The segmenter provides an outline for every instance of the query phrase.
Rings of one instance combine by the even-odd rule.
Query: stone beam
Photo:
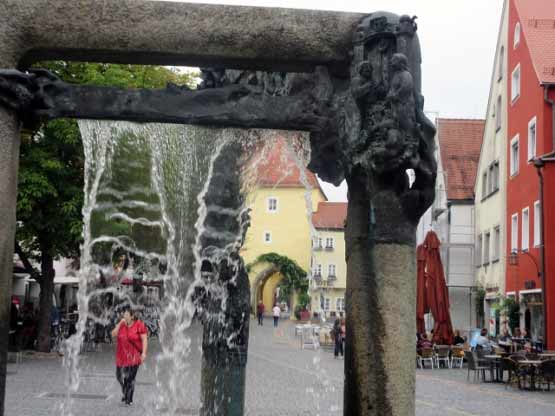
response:
[[[128,90],[108,87],[71,86],[64,93],[51,96],[53,108],[35,111],[36,116],[41,119],[69,118],[105,120],[124,120],[128,121],[189,124],[219,127],[260,128],[287,130],[321,131],[329,126],[328,119],[316,111],[324,108],[324,103],[320,106],[311,101],[308,96],[269,96],[255,88],[242,85],[230,85],[223,88],[188,91],[184,91],[177,88]]]
[[[353,33],[364,14],[275,8],[246,7],[132,0],[3,0],[0,4],[0,56],[11,56],[23,69],[35,61],[58,59],[120,63],[202,66],[218,65],[228,68],[241,68],[299,72],[310,72],[317,64],[339,70],[347,68]],[[6,67],[5,62],[0,62],[0,67]]]

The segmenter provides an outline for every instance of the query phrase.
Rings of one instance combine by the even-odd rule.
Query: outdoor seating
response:
[[[471,351],[464,351],[466,361],[467,360],[468,365],[467,382],[470,376],[470,371],[474,371],[474,382],[479,381],[480,374],[481,372],[483,381],[486,379],[485,375],[487,370],[489,370],[489,366],[479,364],[477,356],[475,352]]]
[[[526,360],[526,356],[524,354],[516,353],[518,354],[513,354],[508,357],[509,358],[517,362],[521,361]]]
[[[551,383],[555,383],[555,360],[548,360],[542,362],[539,367],[539,374],[540,383],[547,384],[547,390],[550,391],[550,387]]]
[[[434,366],[434,362],[435,354],[433,349],[431,348],[422,348],[419,359],[421,368],[425,368],[424,363],[425,361],[429,361],[433,370]]]
[[[451,368],[455,368],[454,367],[457,362],[459,364],[459,368],[462,368],[464,359],[464,351],[463,347],[459,347],[455,346],[451,348]]]
[[[502,358],[502,368],[508,372],[508,380],[506,386],[517,384],[520,390],[522,387],[522,380],[526,377],[526,373],[522,368],[518,366],[518,362],[510,358]]]
[[[450,347],[446,345],[435,346],[435,354],[436,364],[439,370],[440,366],[440,363],[443,362],[446,367],[446,368],[450,368]]]

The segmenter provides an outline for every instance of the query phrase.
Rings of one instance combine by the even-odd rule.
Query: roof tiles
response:
[[[519,17],[523,34],[529,49],[532,61],[538,78],[541,83],[555,83],[555,1],[551,0],[515,0],[515,4]]]
[[[291,152],[286,147],[286,143],[284,138],[279,138],[272,141],[273,146],[264,155],[264,160],[259,163],[257,167],[257,183],[259,186],[280,187],[304,187],[301,171],[298,166]],[[306,180],[311,187],[316,188],[320,187],[315,174],[304,168]]]
[[[474,187],[481,146],[483,135],[485,120],[455,119],[442,119],[437,119],[438,137],[443,169],[445,173],[445,176],[448,200],[474,200]]]
[[[312,220],[314,227],[318,229],[335,229],[344,230],[347,213],[347,203],[343,202],[320,202],[318,205],[318,209],[314,214],[313,212]]]

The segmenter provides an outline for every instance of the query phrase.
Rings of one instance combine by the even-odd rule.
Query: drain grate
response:
[[[79,399],[94,400],[107,400],[109,396],[105,395],[96,394],[78,393],[71,393],[71,398]],[[64,393],[44,393],[38,396],[41,398],[64,398],[68,395]]]

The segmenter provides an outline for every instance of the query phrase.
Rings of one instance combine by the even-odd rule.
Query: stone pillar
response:
[[[406,219],[398,196],[391,190],[378,190],[369,195],[366,175],[362,174],[348,177],[349,199],[346,233],[347,286],[346,301],[347,322],[345,368],[344,416],[407,416],[414,415],[415,371],[415,342],[416,326],[415,321],[416,297],[415,224]]]
[[[249,222],[243,211],[244,199],[242,188],[241,167],[243,152],[241,141],[234,138],[216,152],[206,192],[203,196],[204,205],[201,210],[206,213],[198,242],[201,248],[200,258],[203,283],[197,287],[199,312],[203,327],[200,416],[241,416],[244,412],[244,405],[250,312],[250,288],[248,274],[239,253]]]
[[[19,132],[19,123],[15,113],[0,107],[0,415],[4,415],[4,408],[6,373],[9,325],[10,302],[12,290],[14,241],[16,214],[17,178],[20,139]]]

